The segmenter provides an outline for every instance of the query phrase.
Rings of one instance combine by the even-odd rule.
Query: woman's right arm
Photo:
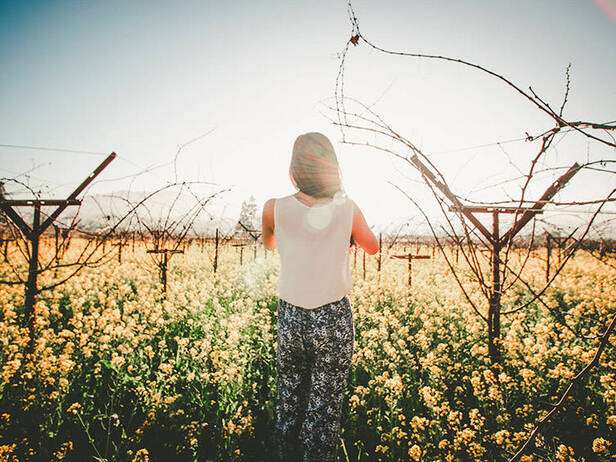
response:
[[[374,255],[379,251],[379,244],[377,238],[369,227],[362,212],[354,201],[352,201],[354,209],[353,218],[353,222],[351,238],[353,242],[357,244],[364,249],[367,254]]]
[[[272,198],[267,200],[263,207],[262,218],[262,230],[261,237],[264,247],[269,250],[273,250],[277,246],[276,242],[274,217],[275,213],[275,204],[276,198]]]

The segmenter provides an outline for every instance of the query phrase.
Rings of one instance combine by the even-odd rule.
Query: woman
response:
[[[294,143],[289,175],[298,193],[265,201],[262,218],[262,239],[266,249],[278,248],[281,261],[278,289],[277,385],[276,428],[278,456],[284,461],[300,460],[325,462],[334,460],[338,449],[342,399],[354,351],[355,333],[350,302],[347,296],[352,284],[349,262],[349,246],[356,243],[372,256],[378,251],[378,242],[357,205],[344,194],[337,157],[330,141],[322,133],[311,132],[299,136]]]

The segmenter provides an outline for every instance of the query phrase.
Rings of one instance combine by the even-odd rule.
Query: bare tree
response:
[[[536,219],[547,205],[554,207],[564,204],[552,200],[556,194],[582,169],[612,174],[616,172],[605,167],[614,164],[612,160],[587,161],[551,168],[564,171],[555,182],[544,186],[545,193],[537,199],[528,198],[529,187],[540,171],[539,166],[557,134],[572,132],[594,143],[614,149],[616,145],[613,135],[616,121],[604,123],[585,120],[567,120],[563,113],[569,95],[570,83],[569,65],[566,71],[566,89],[560,109],[556,110],[529,86],[527,91],[499,73],[488,68],[462,59],[438,55],[387,50],[370,41],[360,29],[358,19],[349,1],[348,5],[351,33],[340,56],[340,65],[335,88],[335,106],[327,106],[328,110],[335,112],[335,117],[329,117],[332,123],[340,128],[343,143],[356,146],[364,146],[392,155],[418,171],[435,199],[445,223],[437,228],[420,205],[400,187],[393,185],[413,203],[425,218],[435,241],[454,278],[475,314],[486,323],[489,355],[493,366],[497,370],[501,352],[499,346],[501,317],[515,313],[535,302],[547,305],[542,296],[568,261],[580,247],[605,204],[615,201],[616,188],[603,197],[573,202],[577,205],[595,205],[595,209],[576,235],[571,235],[573,242],[566,250],[556,270],[538,288],[525,269],[535,247]],[[350,45],[358,47],[361,43],[381,53],[409,58],[419,58],[451,62],[477,70],[498,80],[518,94],[553,123],[552,127],[534,136],[525,131],[525,139],[529,142],[538,141],[537,150],[526,172],[511,180],[521,182],[519,197],[490,202],[473,203],[456,194],[430,157],[388,123],[368,105],[344,95],[345,66]],[[485,305],[479,304],[474,300],[459,271],[445,251],[446,240],[456,245],[464,263],[471,272],[473,283],[484,297]],[[516,285],[524,286],[532,295],[529,299],[515,306],[502,307],[503,296]],[[513,261],[514,238],[527,225],[531,226],[530,237],[519,262]],[[499,218],[501,214],[513,214],[513,222],[503,234]],[[379,141],[363,141],[349,138],[347,131],[363,134]],[[486,213],[492,216],[491,227],[486,226],[475,214]],[[402,149],[403,154],[391,147],[392,143]],[[348,110],[349,105],[356,106],[357,110]],[[456,219],[455,224],[450,215],[452,211]],[[610,335],[611,329],[606,329],[606,336]]]

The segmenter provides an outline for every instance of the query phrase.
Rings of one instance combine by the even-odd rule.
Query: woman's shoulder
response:
[[[357,205],[353,199],[350,196],[346,195],[345,198],[345,204],[350,208],[355,211],[357,209]]]
[[[266,203],[269,202],[274,203],[277,201],[281,201],[289,199],[292,196],[290,195],[286,195],[282,196],[276,196],[271,198],[266,201]]]
[[[288,194],[287,196],[273,197],[270,198],[265,201],[263,208],[264,211],[273,212],[278,204],[281,203],[289,197]]]
[[[274,197],[266,200],[263,206],[263,213],[265,214],[269,214],[273,215],[278,198]]]

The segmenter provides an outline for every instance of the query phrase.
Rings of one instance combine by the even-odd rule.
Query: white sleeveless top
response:
[[[352,285],[352,275],[349,265],[349,251],[354,209],[354,202],[342,193],[329,202],[312,206],[305,205],[292,195],[276,198],[274,208],[274,232],[281,263],[278,284],[279,298],[299,307],[311,309],[339,300],[349,293]]]

